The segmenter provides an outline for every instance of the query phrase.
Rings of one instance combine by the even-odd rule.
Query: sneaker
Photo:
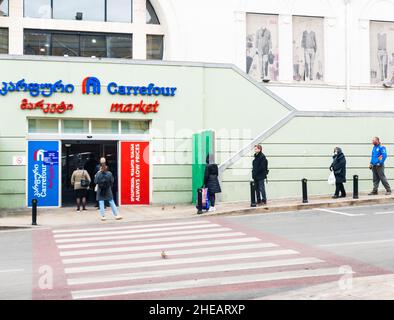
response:
[[[378,195],[378,192],[377,191],[373,191],[368,194],[369,195],[371,196],[372,195]]]
[[[80,212],[80,209],[75,210],[78,212]]]
[[[216,208],[214,207],[210,207],[208,211],[209,212],[215,212],[216,210]]]
[[[334,195],[333,194],[332,199],[338,199],[340,197],[338,195]]]
[[[123,217],[119,215],[118,215],[114,218],[117,220],[121,220]]]
[[[106,217],[101,217],[101,221],[106,221]]]
[[[339,197],[342,198],[346,198],[347,195],[345,194],[343,194]]]
[[[391,195],[391,189],[390,191],[386,191],[385,195]]]

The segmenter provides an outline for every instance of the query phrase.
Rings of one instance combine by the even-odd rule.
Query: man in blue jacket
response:
[[[370,163],[369,167],[373,173],[373,190],[369,195],[378,195],[378,189],[380,181],[381,181],[386,190],[386,195],[391,195],[391,189],[384,172],[384,163],[387,157],[387,152],[385,147],[381,145],[380,140],[377,136],[371,141],[374,146],[372,150],[372,154]]]

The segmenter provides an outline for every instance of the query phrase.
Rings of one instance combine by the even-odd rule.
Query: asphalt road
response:
[[[345,265],[358,277],[394,273],[394,205],[370,206],[321,209],[293,212],[224,217],[197,217],[192,219],[159,221],[141,224],[129,223],[83,226],[70,230],[0,231],[0,299],[192,299],[254,299],[340,279],[344,275],[337,271]],[[50,288],[42,288],[42,275],[47,275],[45,267],[38,276],[41,266],[49,266],[54,277]],[[168,257],[160,257],[163,250]]]

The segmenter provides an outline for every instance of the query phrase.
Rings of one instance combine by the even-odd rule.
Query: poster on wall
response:
[[[394,82],[394,22],[388,22],[370,21],[370,59],[371,69],[370,71],[371,83],[376,84],[381,84],[387,81]]]
[[[150,200],[150,181],[149,158],[149,142],[120,142],[120,153],[121,165],[120,169],[121,185],[121,205],[148,205]]]
[[[28,206],[31,206],[32,199],[37,199],[37,205],[40,207],[55,207],[59,206],[59,141],[28,141],[28,161],[27,194]]]
[[[246,19],[246,28],[247,32],[246,43],[246,72],[257,81],[262,82],[260,81],[278,80],[279,72],[278,38],[278,15],[254,14],[247,14]]]
[[[322,82],[324,79],[324,24],[323,18],[316,17],[293,16],[293,80],[300,82],[308,82],[312,81],[317,82]]]

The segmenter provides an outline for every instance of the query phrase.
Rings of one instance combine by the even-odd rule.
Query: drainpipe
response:
[[[345,108],[349,110],[351,109],[350,105],[351,83],[351,43],[351,39],[350,35],[351,31],[350,27],[351,25],[351,0],[344,0],[345,6],[345,17],[346,23],[345,21],[346,26],[345,39],[346,45],[345,43],[346,49],[346,60],[345,64],[346,76],[346,98]]]

